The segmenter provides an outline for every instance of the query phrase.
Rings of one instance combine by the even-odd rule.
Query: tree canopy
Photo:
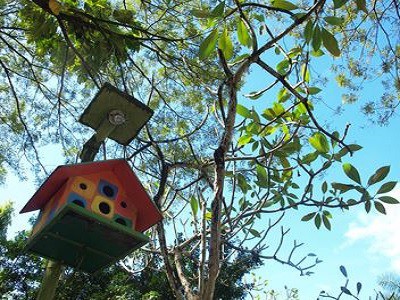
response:
[[[385,124],[395,112],[399,102],[400,81],[399,72],[399,1],[332,0],[300,1],[194,1],[149,0],[133,1],[83,0],[0,0],[0,129],[4,138],[0,141],[2,176],[9,169],[20,170],[20,161],[28,161],[41,179],[49,172],[41,160],[43,145],[60,144],[68,162],[74,162],[83,143],[89,136],[87,130],[76,122],[93,95],[104,82],[109,82],[139,99],[155,110],[155,114],[135,141],[124,147],[109,141],[103,146],[103,157],[125,157],[140,178],[165,218],[149,234],[153,238],[138,261],[125,262],[127,270],[134,272],[156,259],[164,268],[169,287],[176,299],[211,299],[216,295],[218,278],[222,276],[222,266],[248,255],[262,261],[274,260],[296,269],[303,275],[309,275],[320,259],[307,255],[301,264],[294,263],[292,254],[286,256],[280,251],[288,230],[281,228],[278,244],[271,244],[269,238],[288,210],[299,210],[299,220],[313,221],[317,228],[331,229],[331,220],[336,210],[347,210],[356,205],[363,205],[367,213],[373,209],[385,214],[385,205],[399,202],[385,194],[395,187],[396,181],[386,181],[390,166],[381,167],[364,183],[357,168],[347,161],[362,147],[346,141],[350,126],[332,129],[326,126],[320,112],[324,89],[330,77],[319,66],[325,65],[334,73],[345,103],[357,101],[371,80],[380,80],[384,91],[380,97],[359,102],[362,111],[373,121]],[[341,167],[349,182],[325,182],[322,174]],[[295,242],[291,254],[302,245]],[[241,95],[249,87],[252,92]]]

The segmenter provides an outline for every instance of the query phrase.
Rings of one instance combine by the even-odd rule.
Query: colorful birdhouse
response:
[[[62,262],[67,265],[89,272],[94,272],[115,262],[149,241],[148,237],[142,233],[163,218],[154,205],[138,179],[125,160],[110,160],[88,163],[59,166],[42,185],[21,211],[23,213],[41,209],[27,246],[28,250],[41,256]]]

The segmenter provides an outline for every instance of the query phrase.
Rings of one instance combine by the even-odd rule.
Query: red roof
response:
[[[127,197],[133,200],[133,202],[138,211],[138,217],[136,223],[136,230],[142,232],[146,230],[162,219],[161,214],[153,203],[149,196],[127,162],[121,158],[114,160],[110,160],[59,166],[58,166],[36,192],[19,213],[34,211],[42,208],[70,177],[87,175],[100,172],[109,171],[113,172],[120,182],[125,190]]]

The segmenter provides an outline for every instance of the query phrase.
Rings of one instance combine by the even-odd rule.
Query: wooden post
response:
[[[59,280],[64,268],[61,262],[56,261],[48,260],[44,276],[43,277],[39,293],[38,292],[37,300],[51,300],[54,298],[55,292],[57,288]],[[115,128],[116,126],[112,124],[106,119],[105,119],[97,132],[84,144],[80,157],[82,162],[89,162],[93,161],[95,157],[99,150],[101,144]]]

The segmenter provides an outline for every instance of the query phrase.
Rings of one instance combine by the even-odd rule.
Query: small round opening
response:
[[[74,204],[84,208],[85,207],[84,203],[80,200],[78,199],[76,199],[72,201],[73,204],[74,202]]]
[[[114,195],[114,189],[111,187],[107,185],[106,185],[104,186],[103,186],[102,190],[104,194],[105,195],[110,198],[112,198]]]
[[[87,189],[87,185],[84,183],[80,183],[79,185],[80,189],[85,190]]]
[[[99,204],[99,208],[100,212],[106,215],[110,213],[110,207],[108,203],[104,202],[100,202]]]
[[[120,203],[121,208],[122,207],[123,208],[127,208],[127,203],[123,201]]]
[[[125,220],[121,218],[116,218],[115,221],[116,222],[122,225],[126,226],[127,224]]]

